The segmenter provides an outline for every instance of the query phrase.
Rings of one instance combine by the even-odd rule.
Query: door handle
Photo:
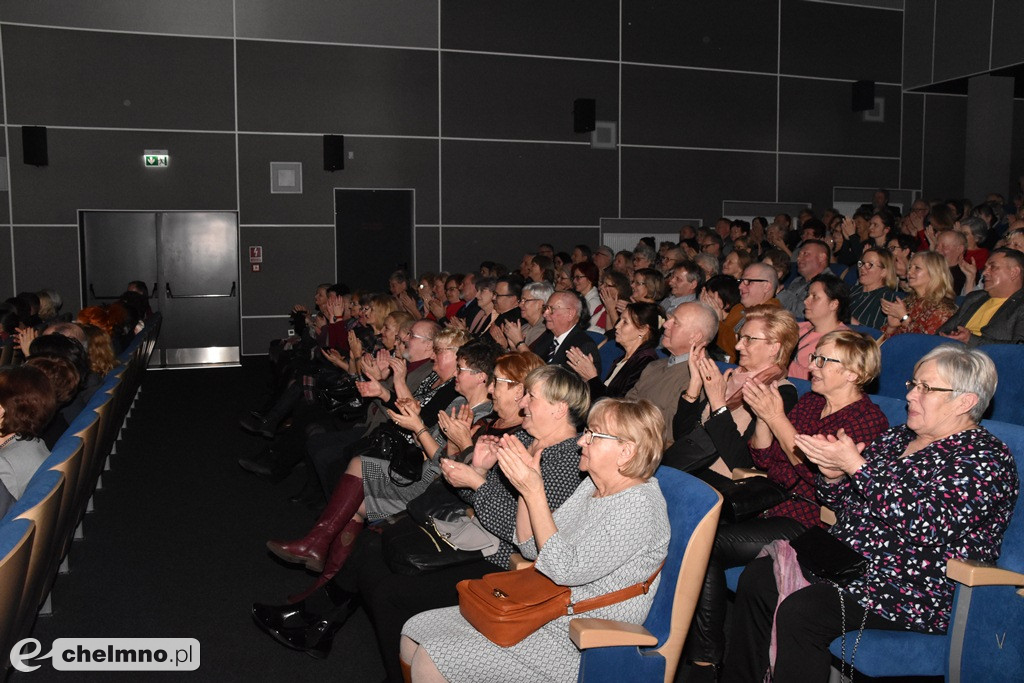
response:
[[[170,282],[165,283],[165,287],[166,297],[170,299],[186,299],[209,298],[230,298],[236,295],[237,282],[233,281],[231,285],[230,293],[226,294],[200,294],[178,295],[173,295]]]
[[[94,299],[107,300],[117,300],[121,297],[119,295],[113,296],[101,296],[96,294],[92,283],[89,283],[89,289],[90,293]]]

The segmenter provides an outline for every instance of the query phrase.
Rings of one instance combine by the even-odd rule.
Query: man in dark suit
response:
[[[567,363],[567,351],[574,346],[592,358],[599,376],[601,372],[601,358],[595,343],[588,334],[584,326],[579,323],[583,306],[579,296],[569,292],[556,292],[548,299],[543,315],[546,329],[529,348],[550,365],[561,365],[571,370]]]
[[[963,303],[957,312],[939,328],[939,334],[965,343],[971,347],[983,344],[1002,343],[1024,343],[1024,288],[1024,254],[1010,248],[999,248],[991,253],[984,269],[984,289],[967,294]]]

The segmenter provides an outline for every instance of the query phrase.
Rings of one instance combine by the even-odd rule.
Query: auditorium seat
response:
[[[996,366],[999,379],[993,401],[985,416],[991,419],[1016,424],[1024,424],[1024,382],[1018,380],[1015,375],[1016,371],[1024,368],[1024,346],[1017,344],[989,344],[976,347],[991,357]]]
[[[905,333],[887,339],[881,346],[881,370],[878,382],[878,388],[871,393],[896,398],[904,398],[907,392],[905,383],[912,378],[913,367],[920,358],[937,346],[944,344],[959,344],[959,342],[936,335]]]
[[[22,601],[32,548],[35,528],[34,523],[27,519],[12,520],[0,522],[0,653],[0,661],[5,665],[12,646],[21,635],[17,630],[19,607]]]

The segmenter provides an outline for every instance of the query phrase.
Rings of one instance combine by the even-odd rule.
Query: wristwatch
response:
[[[910,318],[909,313],[906,314],[900,318],[900,321],[899,321],[901,325],[907,322]]]
[[[724,405],[717,409],[712,412],[709,417],[714,417],[729,411],[728,406]]]

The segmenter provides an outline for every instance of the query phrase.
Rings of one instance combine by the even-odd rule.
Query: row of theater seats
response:
[[[872,400],[884,409],[891,424],[902,424],[906,417],[904,398],[907,392],[905,381],[910,380],[915,362],[933,348],[942,344],[962,344],[957,341],[939,336],[908,333],[894,336],[881,345],[881,371],[878,379],[867,387]],[[1015,344],[990,344],[977,347],[992,358],[996,366],[999,378],[996,392],[985,417],[993,420],[1024,425],[1024,382],[1018,382],[1015,373],[1024,367],[1024,346]],[[599,348],[605,379],[625,350],[610,339]],[[810,389],[809,381],[790,378],[801,395]],[[852,326],[855,331],[868,333],[878,339],[880,332],[861,326]],[[589,333],[597,344],[605,338],[595,333]],[[898,399],[897,404],[885,399]],[[731,365],[719,364],[723,367],[736,367]]]
[[[120,364],[108,373],[88,404],[54,446],[48,459],[39,467],[22,496],[0,522],[0,650],[5,661],[13,644],[29,635],[38,614],[49,614],[49,593],[58,571],[66,569],[67,555],[73,539],[81,537],[81,519],[91,508],[92,493],[100,484],[100,478],[137,394],[143,374],[159,335],[160,317],[156,314],[119,357]]]

